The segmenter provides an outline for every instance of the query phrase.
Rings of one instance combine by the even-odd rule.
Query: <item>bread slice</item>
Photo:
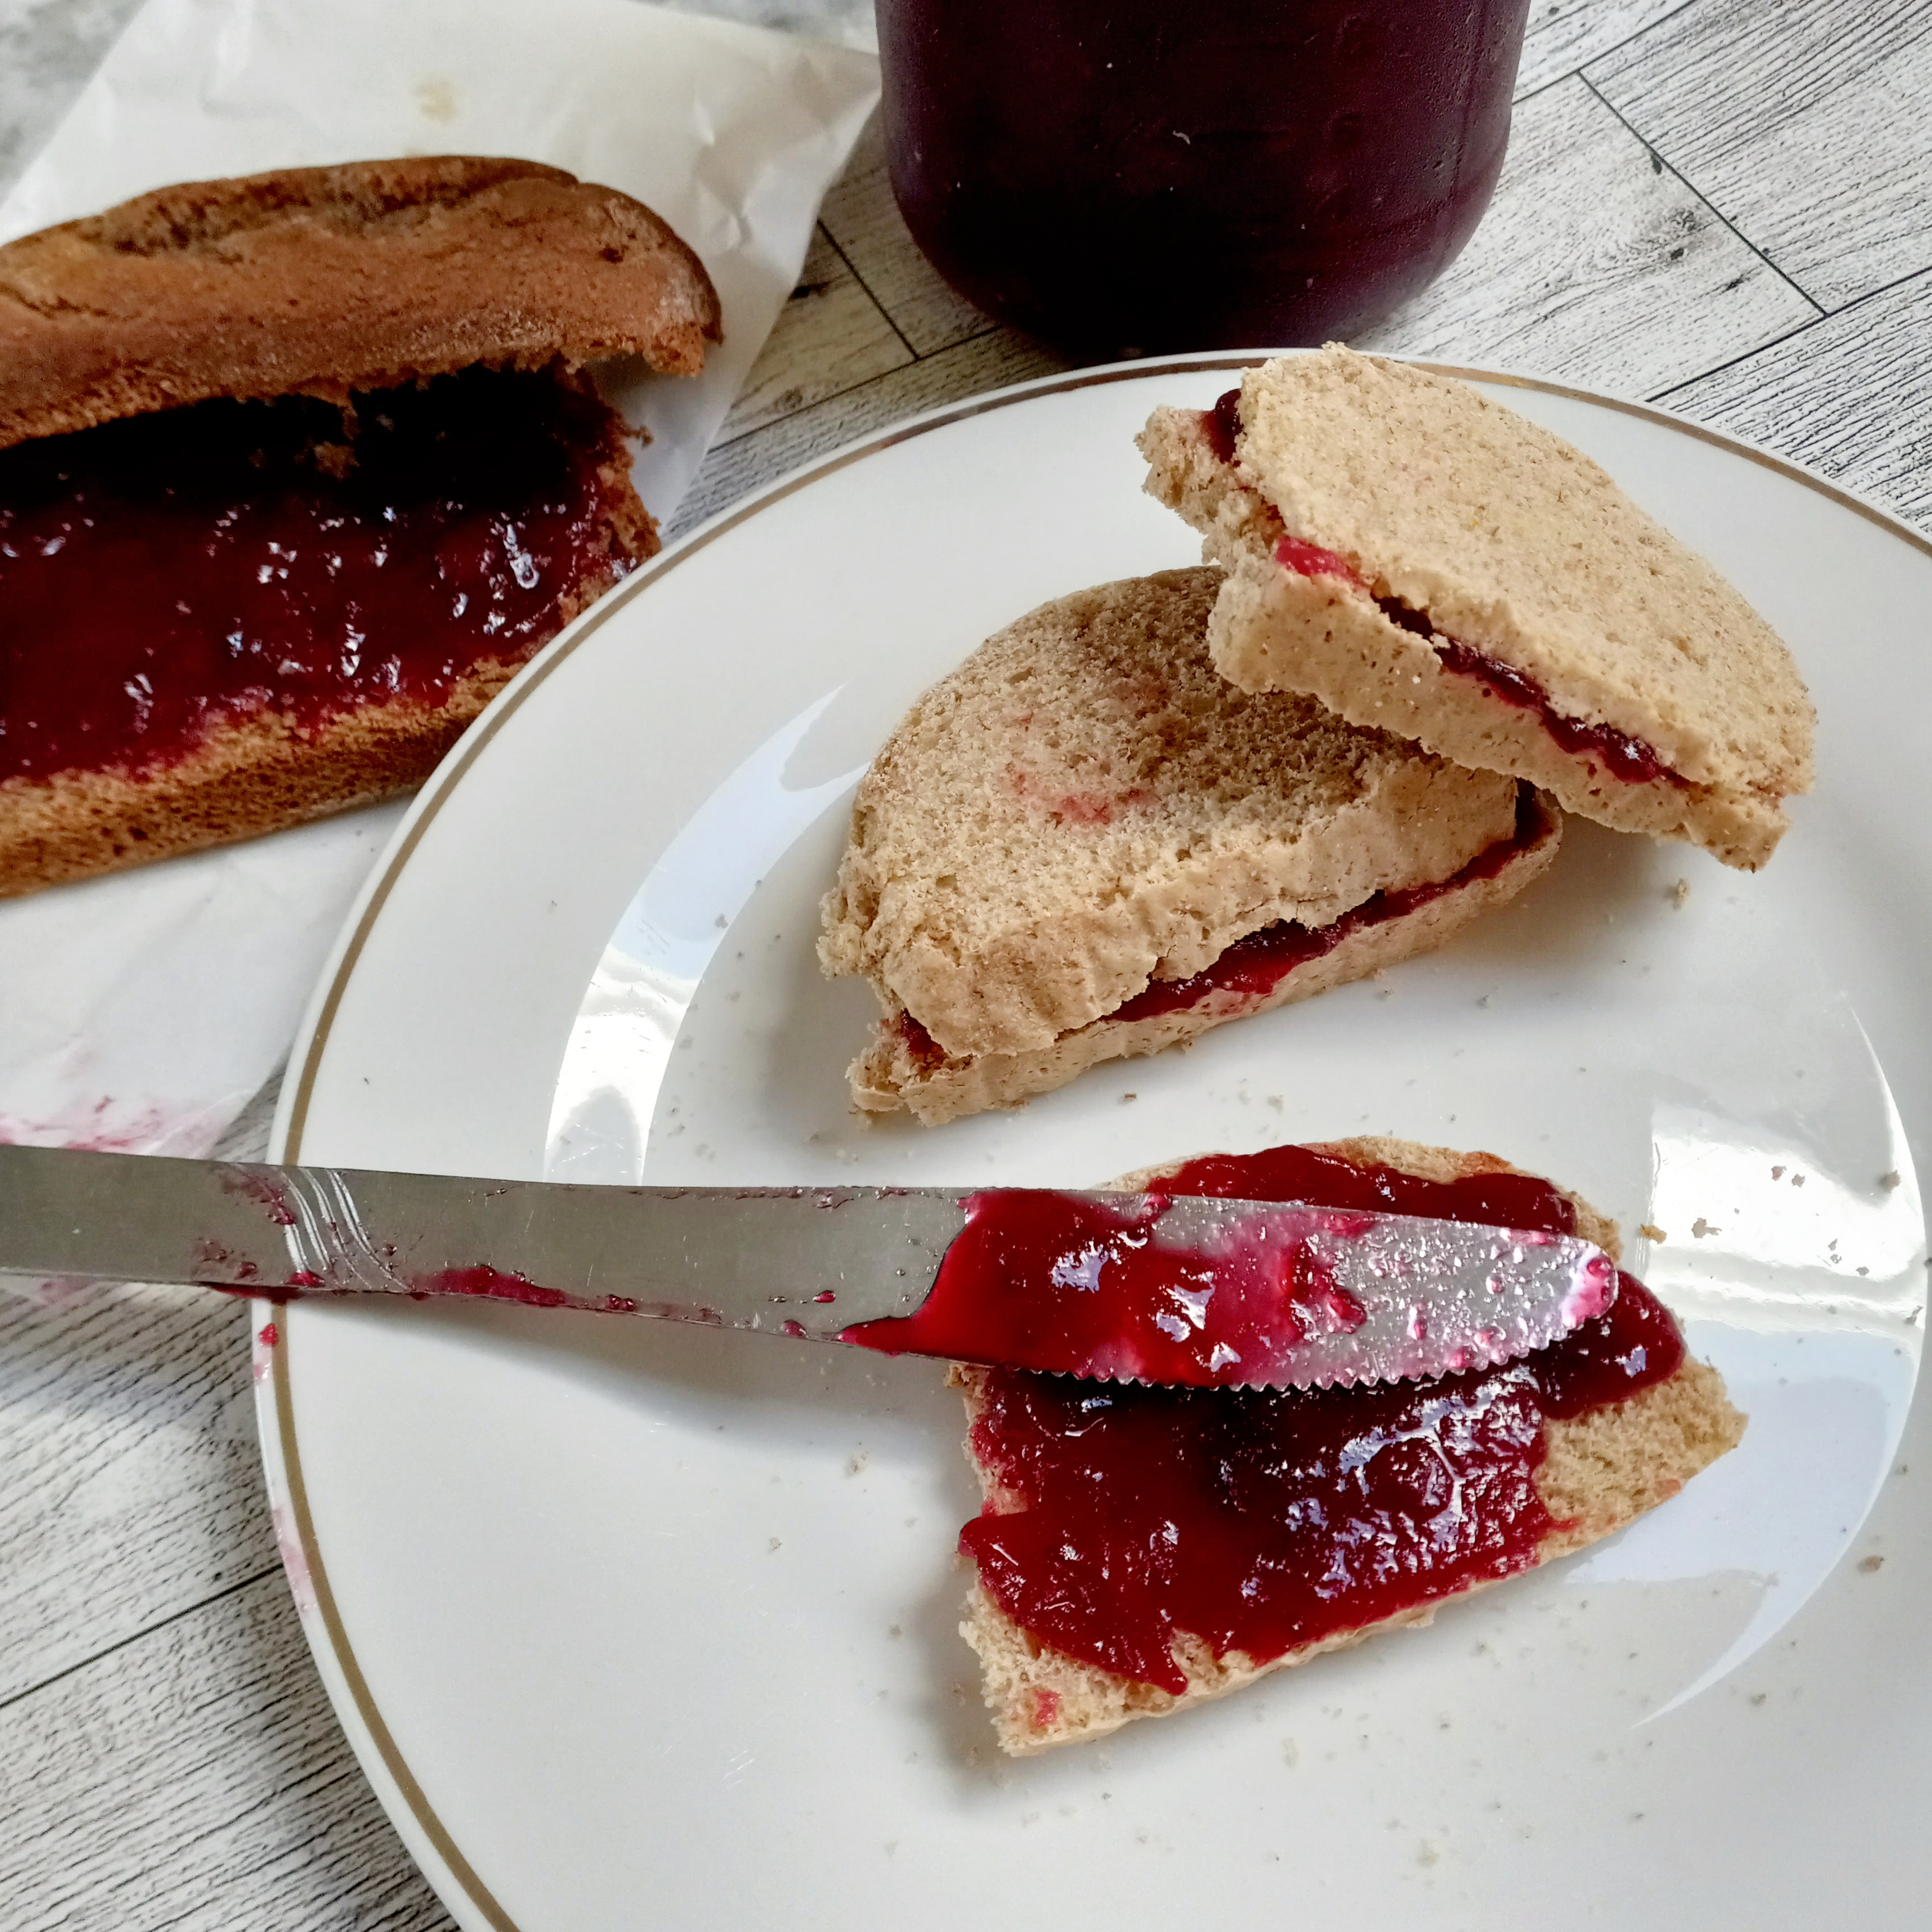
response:
[[[1232,1649],[1218,1657],[1200,1637],[1178,1634],[1174,1653],[1187,1685],[1179,1696],[1060,1652],[1020,1627],[975,1582],[960,1630],[982,1662],[983,1690],[1002,1749],[1016,1756],[1102,1736],[1138,1718],[1168,1715],[1392,1628],[1426,1624],[1441,1607],[1487,1582],[1328,1636],[1273,1659],[1256,1660]],[[1745,1419],[1730,1405],[1716,1371],[1686,1355],[1674,1373],[1622,1402],[1543,1422],[1544,1459],[1534,1473],[1535,1489],[1553,1525],[1536,1552],[1534,1568],[1596,1543],[1665,1500],[1742,1438]],[[1361,1166],[1388,1166],[1434,1180],[1520,1171],[1490,1154],[1462,1154],[1390,1139],[1360,1138],[1316,1148]],[[957,1366],[950,1378],[964,1393],[970,1432],[965,1451],[980,1478],[990,1512],[1024,1507],[974,1455],[970,1430],[980,1418],[991,1370]],[[1616,1226],[1574,1196],[1578,1233],[1615,1254],[1620,1251]],[[1129,1177],[1118,1185],[1139,1188],[1170,1168]]]
[[[692,373],[718,333],[718,300],[700,263],[655,214],[629,197],[530,162],[448,156],[298,170],[167,189],[0,248],[0,587],[16,621],[0,644],[0,897],[281,828],[413,788],[537,646],[658,546],[656,526],[632,488],[628,431],[578,370],[592,358],[633,356],[665,372]],[[296,568],[267,519],[286,501],[315,561],[331,518],[418,506],[422,520],[372,539],[400,600],[386,619],[334,583],[297,580],[276,608],[253,587]],[[412,678],[395,653],[414,651],[432,674]],[[342,676],[318,668],[339,644]],[[179,584],[162,561],[181,546]]]
[[[1147,488],[1204,534],[1205,553],[1229,572],[1209,633],[1215,663],[1242,690],[1312,694],[1352,722],[1395,732],[1457,762],[1518,776],[1550,792],[1564,808],[1620,829],[1694,842],[1734,866],[1761,866],[1786,829],[1783,800],[1812,784],[1813,710],[1788,650],[1719,573],[1636,507],[1601,469],[1571,446],[1453,378],[1333,346],[1245,371],[1235,404],[1220,411],[1156,410],[1138,440],[1150,465]]]
[[[905,1108],[928,1124],[1048,1090],[1101,1060],[1160,1050],[1232,1018],[1318,992],[1443,941],[1470,919],[1520,890],[1554,856],[1558,822],[1511,780],[1430,757],[1384,734],[1348,727],[1311,701],[1245,698],[1214,673],[1203,640],[1222,575],[1201,568],[1102,586],[1045,605],[1001,632],[922,698],[880,752],[860,786],[837,885],[825,901],[820,956],[827,972],[861,974],[874,986],[885,1017],[850,1073],[854,1100],[868,1112]],[[1239,942],[1287,922],[1334,940],[1262,994],[1204,987],[1186,1005],[1144,1017],[1106,1018],[1154,989],[1208,973]]]
[[[441,155],[374,160],[171,186],[0,246],[0,446],[209,398],[315,395],[333,400],[478,365],[534,369],[632,355],[667,373],[696,374],[721,328],[717,294],[694,254],[650,209],[628,196],[530,160]]]

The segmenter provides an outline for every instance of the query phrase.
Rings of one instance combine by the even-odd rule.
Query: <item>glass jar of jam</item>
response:
[[[1090,352],[1305,344],[1349,336],[1426,286],[1467,242],[1488,202],[1502,164],[1528,0],[878,0],[885,133],[892,187],[913,234],[942,273],[972,301],[1003,320]]]

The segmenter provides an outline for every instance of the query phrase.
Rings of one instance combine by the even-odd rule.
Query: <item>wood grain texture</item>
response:
[[[913,360],[912,351],[821,228],[815,232],[800,278],[718,433],[721,444],[776,422]]]
[[[1516,89],[1519,98],[1552,83],[1696,0],[1532,0],[1527,20]]]
[[[1579,80],[1570,78],[1520,105],[1497,196],[1473,241],[1439,282],[1358,341],[1356,346],[1540,373],[1627,394],[1646,395],[1800,326],[1819,311],[1736,236]]]
[[[1764,446],[1871,497],[1932,536],[1932,271],[1863,301],[1790,338],[1672,391],[1661,399],[1671,408]]]
[[[452,1923],[411,1864],[334,1722],[279,1568],[175,1620],[0,1712],[0,1923],[10,1932],[118,1932],[166,1927],[179,1932],[322,1932],[323,1928],[440,1932]]]
[[[673,538],[753,490],[844,444],[902,418],[982,391],[1058,371],[1071,365],[1050,349],[1012,330],[994,328],[936,355],[922,358],[710,452],[665,534]]]
[[[991,327],[989,318],[951,287],[916,249],[898,208],[888,178],[880,116],[874,112],[842,176],[827,195],[820,218],[859,276],[890,316],[917,355],[930,355]]]
[[[0,1463],[7,1471],[0,1506],[0,1700],[13,1696],[278,1562],[264,1508],[249,1380],[248,1308],[211,1294],[155,1288],[94,1287],[50,1303],[0,1290]]]
[[[1587,79],[1689,182],[1825,308],[1834,309],[1932,264],[1932,196],[1928,194],[1928,154],[1932,154],[1932,8],[1924,0],[1699,0],[1587,68]]]

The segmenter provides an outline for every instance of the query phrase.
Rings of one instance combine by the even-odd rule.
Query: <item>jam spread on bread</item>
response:
[[[299,396],[264,403],[216,400],[16,446],[0,457],[0,779],[110,767],[136,773],[179,760],[215,726],[272,712],[304,733],[356,707],[399,700],[434,707],[478,664],[520,662],[562,626],[570,600],[630,567],[610,529],[615,477],[626,472],[620,425],[602,404],[548,374],[477,369],[412,387],[358,395],[350,410]]]
[[[998,1499],[962,1533],[985,1588],[1015,1623],[1064,1654],[1179,1695],[1187,1686],[1172,1646],[1181,1631],[1258,1664],[1529,1567],[1556,1529],[1534,1484],[1545,1452],[1543,1423],[1618,1402],[1676,1373],[1684,1348],[1675,1320],[1640,1284],[1624,1275],[1610,1310],[1550,1348],[1502,1367],[1374,1388],[1323,1390],[1190,1390],[1104,1383],[1003,1369],[988,1372],[971,1438],[974,1456],[998,1486]],[[1532,1176],[1493,1173],[1440,1182],[1293,1147],[1192,1161],[1160,1184],[1169,1192],[1300,1201],[1574,1233],[1576,1216],[1568,1197]],[[1007,1265],[1029,1232],[1016,1222],[984,1264]],[[1039,1232],[1050,1246],[1063,1232],[1048,1226]]]
[[[1555,710],[1542,686],[1526,674],[1436,631],[1427,616],[1391,596],[1380,596],[1346,557],[1283,531],[1275,541],[1274,556],[1279,566],[1301,576],[1335,578],[1370,596],[1392,622],[1431,641],[1445,670],[1478,680],[1492,694],[1512,706],[1537,712],[1545,730],[1570,755],[1594,759],[1612,777],[1631,784],[1664,782],[1680,785],[1688,782],[1666,765],[1652,746],[1606,724],[1591,724]],[[1210,447],[1221,462],[1232,464],[1242,424],[1239,411],[1242,392],[1238,388],[1222,393],[1212,409],[1202,412],[1202,427]]]
[[[1219,997],[1245,1004],[1264,1000],[1296,969],[1328,953],[1346,939],[1382,923],[1405,917],[1450,892],[1493,878],[1546,834],[1546,818],[1532,788],[1525,784],[1519,788],[1516,826],[1510,837],[1493,843],[1448,879],[1378,892],[1326,926],[1311,928],[1292,921],[1279,921],[1233,944],[1199,973],[1178,980],[1151,980],[1142,991],[1090,1024],[1136,1022],[1186,1010]],[[928,1067],[943,1063],[944,1053],[913,1016],[902,1011],[895,1022],[900,1036],[916,1062]]]
[[[1216,994],[1232,994],[1244,1000],[1264,999],[1294,969],[1331,951],[1345,939],[1376,925],[1406,916],[1438,898],[1495,875],[1544,835],[1546,823],[1532,788],[1526,784],[1519,788],[1516,828],[1511,836],[1490,846],[1448,880],[1378,892],[1326,926],[1311,928],[1292,921],[1280,921],[1233,944],[1199,974],[1177,981],[1152,980],[1144,990],[1104,1017],[1109,1021],[1131,1022],[1186,1008]]]
[[[1544,688],[1525,673],[1437,632],[1428,616],[1392,596],[1374,596],[1378,608],[1398,626],[1430,641],[1445,670],[1475,679],[1494,696],[1514,707],[1536,712],[1546,732],[1568,754],[1594,759],[1612,778],[1634,784],[1664,782],[1680,785],[1688,782],[1668,767],[1647,742],[1606,725],[1588,724],[1554,710]],[[1285,533],[1275,544],[1275,560],[1284,568],[1305,576],[1334,576],[1374,596],[1372,587],[1345,558]]]

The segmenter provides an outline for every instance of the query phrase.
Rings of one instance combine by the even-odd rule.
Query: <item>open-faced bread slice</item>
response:
[[[1144,1389],[976,1368],[956,1368],[970,1420],[968,1450],[988,1500],[965,1540],[980,1565],[962,1630],[979,1656],[999,1743],[1016,1755],[1102,1736],[1137,1718],[1168,1714],[1388,1629],[1428,1622],[1444,1602],[1586,1546],[1664,1500],[1740,1438],[1744,1425],[1714,1370],[1688,1357],[1669,1312],[1626,1276],[1610,1312],[1551,1348],[1503,1367],[1420,1384],[1310,1393]],[[1340,1204],[1563,1227],[1617,1252],[1616,1229],[1588,1204],[1496,1159],[1382,1139],[1357,1139],[1309,1149],[1347,1172]],[[1216,1159],[1155,1172],[1181,1190],[1266,1190],[1239,1160]],[[1119,1447],[1158,1452],[1108,1474],[1119,1520],[1103,1521],[1090,1504],[1109,1429]],[[1300,1566],[1319,1574],[1322,1588],[1299,1600],[1280,1581]],[[1272,1640],[1249,1650],[1228,1640],[1259,1616]],[[1136,1534],[1135,1510],[1160,1521],[1158,1534]],[[1300,1174],[1292,1184],[1304,1198],[1327,1198]],[[1132,1671],[1113,1666],[1137,1648],[1144,1660]]]
[[[523,662],[576,612],[658,547],[656,525],[632,488],[626,426],[580,372],[592,360],[632,356],[665,372],[692,373],[719,328],[716,296],[697,259],[650,210],[620,193],[526,161],[449,157],[364,163],[170,188],[0,248],[0,896],[274,829],[413,787]]]
[[[1789,651],[1730,584],[1631,502],[1599,466],[1564,442],[1453,378],[1332,347],[1252,368],[1216,410],[1156,410],[1139,440],[1150,465],[1148,489],[1203,532],[1206,551],[1229,572],[1209,632],[1216,664],[1243,690],[1311,694],[1351,722],[1387,729],[1459,762],[1518,776],[1547,790],[1566,808],[1624,830],[1691,841],[1740,867],[1762,865],[1786,827],[1782,800],[1811,786],[1813,712]]]
[[[862,974],[877,992],[885,1017],[850,1075],[856,1103],[872,1112],[906,1108],[928,1124],[1048,1090],[1100,1061],[1188,1042],[1211,1026],[1322,990],[1432,946],[1522,888],[1555,854],[1557,818],[1517,782],[1432,757],[1385,734],[1348,726],[1311,700],[1245,697],[1214,672],[1204,641],[1221,573],[1199,568],[1103,586],[1046,604],[999,634],[922,698],[876,758],[860,788],[837,886],[826,900],[820,957],[828,972]]]

